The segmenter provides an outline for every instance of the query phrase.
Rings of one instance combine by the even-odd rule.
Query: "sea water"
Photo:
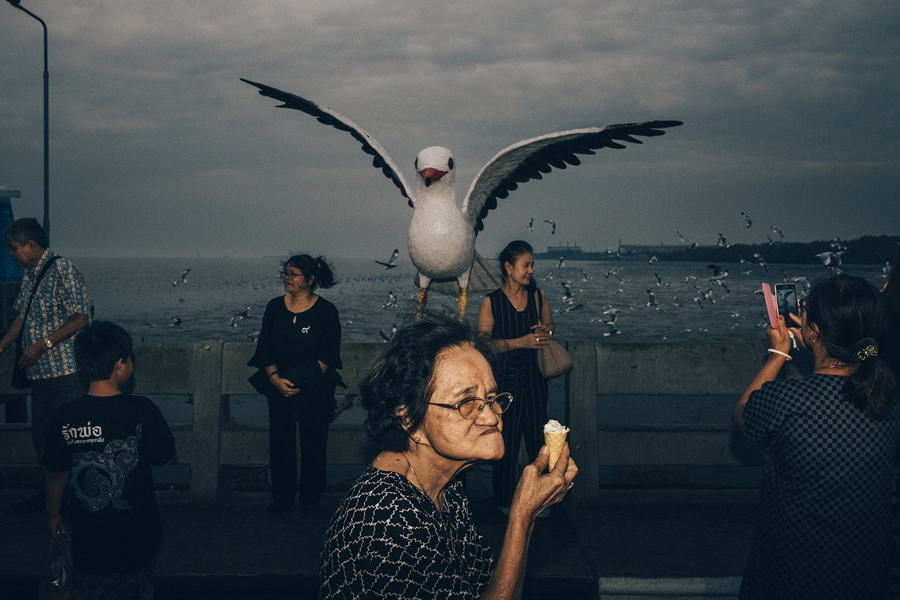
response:
[[[726,277],[713,280],[715,271],[705,263],[628,261],[578,262],[537,261],[534,278],[545,292],[554,313],[556,341],[595,339],[604,343],[725,343],[763,340],[767,318],[760,284],[797,281],[802,295],[809,284],[829,275],[829,271],[818,265],[769,265],[768,270],[736,264],[719,265]],[[137,342],[187,342],[199,340],[249,341],[256,337],[267,301],[284,293],[280,276],[281,258],[73,258],[84,276],[96,319],[113,320],[127,329]],[[339,284],[316,292],[334,303],[339,311],[344,342],[383,342],[394,326],[401,327],[414,321],[417,292],[415,271],[408,261],[389,271],[369,259],[335,259],[332,264]],[[455,316],[456,298],[433,293],[428,296],[428,309]],[[884,281],[880,266],[847,266],[844,271],[865,277],[880,288]],[[484,293],[470,293],[465,320],[475,324]],[[244,311],[249,317],[232,319]],[[607,325],[615,312],[615,325]],[[397,303],[388,301],[392,293]]]

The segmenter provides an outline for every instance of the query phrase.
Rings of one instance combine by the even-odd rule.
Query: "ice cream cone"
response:
[[[549,433],[544,432],[544,437],[545,443],[548,447],[549,451],[549,462],[548,469],[552,470],[560,456],[567,437],[568,430]]]

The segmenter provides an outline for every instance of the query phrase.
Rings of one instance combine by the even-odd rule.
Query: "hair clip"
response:
[[[864,361],[869,358],[878,357],[878,347],[874,344],[869,344],[862,349],[857,352],[856,356],[859,361]]]

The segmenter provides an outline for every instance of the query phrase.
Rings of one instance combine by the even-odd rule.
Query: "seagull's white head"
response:
[[[421,150],[416,158],[415,167],[417,175],[417,182],[427,188],[442,180],[447,184],[455,185],[455,166],[452,152],[444,147],[433,146]]]

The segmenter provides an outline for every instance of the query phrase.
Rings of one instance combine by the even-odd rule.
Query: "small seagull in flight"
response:
[[[565,256],[560,256],[557,263],[556,268],[564,268],[565,266]]]
[[[384,262],[376,260],[374,261],[378,264],[383,265],[385,270],[388,270],[397,267],[396,262],[399,256],[399,249],[394,249],[391,256],[386,263]]]
[[[784,238],[784,234],[783,234],[782,230],[775,225],[771,225],[773,226],[770,226],[770,230],[771,230],[775,233],[782,239]]]
[[[843,250],[838,252],[829,251],[823,252],[816,255],[825,267],[829,269],[833,274],[837,274],[841,272]]]
[[[693,240],[687,238],[676,229],[676,233],[682,242],[688,244],[688,250],[690,250],[697,246],[697,242]]]
[[[172,285],[175,286],[181,285],[185,285],[188,281],[187,277],[191,270],[190,268],[186,268],[183,272],[179,280],[174,280]]]
[[[752,219],[745,212],[741,211],[741,213],[740,213],[744,220],[746,228],[750,228],[752,225]]]
[[[603,333],[604,338],[614,335],[620,335],[623,333],[617,327],[617,308],[611,308],[601,313],[607,317],[604,323],[608,328],[608,331]]]
[[[608,279],[610,275],[613,275],[619,282],[623,281],[619,274],[619,272],[618,268],[611,268],[605,273],[605,278]]]
[[[670,285],[668,282],[664,282],[662,278],[658,273],[654,273],[654,275],[657,281],[656,285],[659,287],[670,287]]]
[[[548,219],[546,219],[542,222],[550,224],[551,230],[551,235],[555,235],[556,227],[556,222],[552,220]]]
[[[656,255],[652,255],[648,261],[648,264],[653,264],[653,263],[658,261],[658,259]]]
[[[387,301],[382,305],[382,308],[393,308],[397,307],[397,296],[389,289]]]
[[[655,295],[650,289],[647,289],[648,298],[647,305],[649,307],[658,307],[656,300]]]
[[[584,282],[588,282],[589,278],[589,277],[583,269],[581,269],[582,281]]]
[[[765,271],[768,271],[768,266],[764,256],[757,252],[753,252],[753,257],[757,259],[759,265],[765,269]]]
[[[384,342],[389,342],[392,340],[398,329],[395,323],[391,329],[390,334],[385,333],[383,329],[378,331],[382,338]]]
[[[528,231],[534,232],[533,222],[534,223],[534,217],[530,218],[528,223],[526,227]]]
[[[230,320],[230,327],[237,328],[239,321],[249,318],[249,315],[251,308],[250,306],[245,306],[244,310],[234,315]]]
[[[170,327],[177,327],[181,325],[182,323],[182,319],[181,319],[177,317],[173,318],[169,324]]]
[[[576,297],[572,294],[569,280],[564,282],[560,282],[565,292],[561,299],[564,302],[571,304],[573,303]]]
[[[730,247],[725,237],[722,233],[718,233],[718,239],[716,243],[717,247],[727,248]]]

